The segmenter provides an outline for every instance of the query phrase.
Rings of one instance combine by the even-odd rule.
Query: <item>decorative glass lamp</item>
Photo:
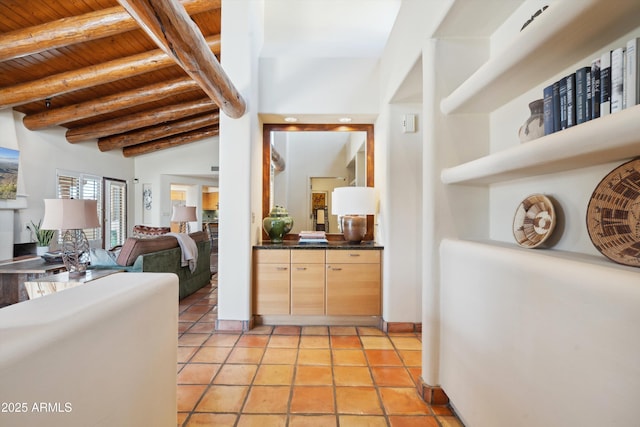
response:
[[[189,222],[197,221],[196,210],[196,206],[174,206],[171,221],[173,222],[177,222],[180,224],[179,233],[189,233],[190,229]]]
[[[354,243],[359,243],[365,237],[367,230],[367,215],[372,215],[376,213],[376,193],[374,188],[370,187],[337,187],[332,193],[332,214],[339,216],[339,221],[345,240]]]
[[[45,211],[41,228],[44,229],[64,231],[62,245],[62,256],[63,262],[70,276],[77,276],[85,273],[90,260],[90,247],[84,229],[96,228],[100,226],[98,217],[96,200],[68,199],[44,199]]]

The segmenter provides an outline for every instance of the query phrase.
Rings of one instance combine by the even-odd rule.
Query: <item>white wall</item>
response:
[[[424,125],[421,120],[421,105],[391,105],[388,117],[388,137],[385,154],[387,174],[385,180],[389,190],[385,193],[384,206],[384,261],[383,318],[389,322],[421,322],[422,250],[422,147],[423,134],[422,130]],[[417,116],[415,133],[402,133],[402,119],[405,114],[413,114]]]
[[[246,0],[223,0],[222,15],[222,65],[231,80],[247,102],[247,111],[241,118],[232,119],[221,113],[220,122],[220,150],[219,273],[219,307],[218,322],[235,321],[248,322],[251,316],[251,257],[252,245],[258,242],[261,230],[262,164],[262,149],[261,124],[258,118],[258,75],[260,67],[257,59],[262,40],[263,1]]]
[[[22,113],[13,112],[13,120],[7,120],[6,112],[0,130],[3,135],[15,133],[17,145],[20,152],[20,172],[22,179],[18,191],[27,195],[27,208],[19,211],[15,218],[14,237],[16,242],[30,242],[29,232],[22,230],[24,224],[32,220],[37,223],[44,215],[44,198],[56,198],[56,170],[60,169],[125,180],[130,190],[133,186],[134,161],[123,157],[120,151],[100,152],[94,142],[71,144],[65,140],[65,128],[57,127],[39,131],[30,131],[22,125]],[[131,207],[134,203],[133,194],[129,191],[128,200]],[[133,211],[130,211],[129,224],[133,221]],[[0,245],[4,246],[6,242],[2,241]]]
[[[619,266],[598,257],[559,258],[544,251],[536,251],[446,239],[442,245],[442,302],[442,342],[441,375],[442,385],[466,425],[477,427],[513,426],[524,427],[555,426],[635,426],[640,416],[637,393],[640,388],[640,335],[636,332],[640,318],[640,292],[637,269]]]
[[[449,1],[403,1],[381,61],[380,115],[376,123],[376,143],[375,180],[381,199],[378,232],[378,238],[385,246],[384,263],[383,318],[389,322],[423,322],[423,333],[428,334],[430,328],[438,327],[434,318],[424,318],[421,299],[426,298],[432,304],[436,295],[430,292],[423,296],[423,269],[432,273],[430,258],[422,246],[424,226],[423,201],[434,200],[423,194],[423,174],[432,174],[428,159],[423,161],[423,146],[428,154],[430,141],[425,140],[431,131],[433,124],[425,120],[420,104],[393,104],[394,98],[401,88],[403,93],[411,93],[412,89],[404,86],[406,80],[411,87],[412,72],[421,59],[422,51],[428,36],[432,33]],[[402,114],[417,114],[417,133],[404,135],[401,130]],[[422,85],[417,85],[416,91],[417,99],[421,98]],[[429,351],[434,351],[431,344]]]
[[[318,59],[300,58],[260,58],[260,101],[259,108],[261,113],[280,114],[329,114],[333,115],[350,114],[376,114],[378,110],[378,91],[379,87],[378,60],[367,58],[322,58]]]
[[[182,146],[167,149],[135,157],[134,159],[136,184],[129,189],[134,195],[136,201],[142,201],[143,186],[147,184],[151,186],[153,197],[152,208],[146,225],[159,226],[169,226],[171,213],[170,184],[196,185],[199,189],[203,186],[218,185],[217,172],[212,172],[211,168],[219,165],[219,137],[212,137]],[[129,228],[136,224],[144,224],[142,203],[136,203],[134,222]],[[196,199],[197,212],[200,221],[201,197]]]

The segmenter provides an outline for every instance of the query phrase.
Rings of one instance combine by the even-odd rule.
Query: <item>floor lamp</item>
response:
[[[375,188],[370,187],[336,187],[332,193],[332,215],[338,215],[341,219],[339,222],[346,242],[358,243],[365,237],[367,230],[367,215],[372,215],[376,213],[377,204]]]
[[[174,206],[171,221],[174,222],[178,222],[180,225],[179,233],[190,233],[190,229],[189,222],[197,221],[196,210],[196,206]]]
[[[90,261],[90,247],[84,229],[96,228],[100,226],[98,217],[96,200],[70,199],[44,199],[45,211],[41,229],[64,231],[62,242],[62,260],[71,277],[84,274]]]

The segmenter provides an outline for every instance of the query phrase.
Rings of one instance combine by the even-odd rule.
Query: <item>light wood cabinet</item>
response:
[[[218,210],[219,197],[219,193],[217,192],[210,192],[206,193],[202,193],[202,204],[203,210]]]
[[[380,251],[362,250],[337,250],[335,251],[327,251],[326,262],[326,315],[381,315],[381,288]]]
[[[291,250],[291,314],[296,315],[325,315],[325,250],[320,249],[316,250]]]
[[[254,313],[259,315],[276,314],[290,314],[290,252],[288,249],[278,250],[259,250],[254,252],[254,295],[253,299],[254,305],[253,309]]]
[[[254,254],[254,281],[253,312],[257,315],[286,315],[319,316],[323,315],[350,316],[381,316],[381,250],[309,249],[293,249],[255,249]]]

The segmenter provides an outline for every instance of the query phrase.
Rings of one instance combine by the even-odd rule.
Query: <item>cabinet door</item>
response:
[[[381,311],[380,270],[380,264],[327,264],[326,279],[326,315],[380,315]]]
[[[291,314],[298,315],[323,315],[325,311],[324,307],[325,271],[324,264],[291,264]]]
[[[258,315],[277,314],[289,314],[289,306],[290,300],[289,296],[290,278],[289,264],[273,264],[257,263],[255,268],[254,291],[254,313]]]

